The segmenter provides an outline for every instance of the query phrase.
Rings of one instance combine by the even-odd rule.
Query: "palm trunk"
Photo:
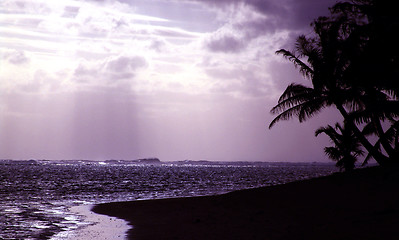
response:
[[[385,134],[385,133],[381,125],[381,123],[379,119],[374,115],[372,115],[372,120],[375,127],[377,131],[377,134],[380,139],[380,141],[385,150],[390,158],[391,159],[395,159],[395,151],[394,149],[387,140],[388,139],[384,136]]]
[[[364,135],[358,128],[351,118],[350,120],[349,114],[346,111],[343,106],[339,104],[335,104],[337,108],[340,112],[341,114],[353,130],[353,132],[360,142],[371,155],[377,162],[379,165],[383,166],[388,164],[389,159],[379,151],[376,149],[374,147],[368,140]]]

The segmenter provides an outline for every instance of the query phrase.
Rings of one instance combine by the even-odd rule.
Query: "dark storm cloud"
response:
[[[253,7],[256,11],[269,17],[268,20],[274,22],[274,27],[287,29],[291,30],[295,30],[307,27],[311,22],[311,21],[320,16],[328,14],[328,8],[335,4],[337,0],[220,0],[216,1],[212,0],[194,0],[198,2],[203,2],[217,7],[221,7],[234,4],[239,4],[243,3]]]
[[[328,14],[328,8],[334,5],[338,1],[334,0],[188,0],[184,3],[190,2],[203,3],[209,10],[209,5],[215,12],[219,12],[221,16],[226,12],[232,11],[233,16],[227,14],[225,20],[231,24],[232,31],[238,34],[231,34],[227,32],[210,37],[205,43],[205,48],[213,52],[235,53],[245,49],[252,40],[262,36],[273,34],[277,32],[286,30],[296,32],[298,34],[308,32],[310,24],[315,18]],[[193,37],[186,33],[180,32],[167,31],[160,29],[155,34],[163,36],[182,38],[188,38]],[[159,0],[154,2],[153,6],[163,6],[173,7],[180,1],[171,0]],[[189,14],[170,10],[185,19],[191,19],[193,12]],[[132,4],[132,1],[125,0],[121,2]],[[242,5],[247,9],[242,11]],[[255,12],[257,17],[251,16]],[[154,5],[157,2],[162,5]],[[197,9],[197,12],[204,12]],[[196,19],[201,19],[202,15]],[[232,5],[234,10],[231,10]]]
[[[227,35],[212,39],[212,41],[208,41],[207,48],[212,51],[217,52],[237,52],[245,47],[252,40],[261,36],[273,34],[279,31],[287,30],[293,32],[308,32],[311,22],[320,16],[328,15],[328,8],[334,5],[337,1],[333,0],[220,0],[216,1],[206,0],[196,0],[220,9],[233,5],[239,7],[241,3],[253,10],[251,11],[258,13],[261,17],[256,18],[252,17],[243,17],[238,21],[232,22],[232,29],[238,33],[240,37],[233,38]]]
[[[318,17],[324,15],[328,14],[328,8],[335,4],[338,1],[334,0],[246,0],[247,3],[253,6],[259,12],[273,17],[276,23],[276,27],[281,27],[290,30],[299,30],[308,27],[311,22]]]

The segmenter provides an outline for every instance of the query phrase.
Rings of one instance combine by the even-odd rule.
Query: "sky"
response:
[[[93,0],[1,0],[0,5],[0,159],[131,159],[157,157],[163,161],[186,160],[245,161],[328,161],[322,148],[331,144],[326,136],[315,137],[314,132],[318,127],[332,124],[341,119],[333,109],[328,109],[310,121],[300,123],[295,119],[279,123],[269,131],[268,126],[273,117],[270,111],[287,85],[294,82],[310,85],[288,61],[274,53],[281,48],[293,49],[296,37],[301,34],[311,34],[310,22],[319,16],[326,15],[335,0]]]

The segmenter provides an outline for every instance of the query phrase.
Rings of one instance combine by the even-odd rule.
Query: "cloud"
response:
[[[249,65],[237,66],[232,69],[223,69],[213,68],[207,69],[207,74],[212,77],[219,79],[213,86],[211,92],[215,93],[224,94],[228,94],[235,97],[240,99],[257,98],[261,97],[262,98],[274,96],[274,90],[275,90],[269,75],[261,70],[259,67],[251,64],[247,64]]]
[[[76,6],[65,6],[64,10],[64,14],[63,12],[62,17],[67,18],[74,18],[78,15],[79,11],[80,8]]]
[[[299,1],[295,0],[220,0],[216,1],[212,0],[192,0],[194,1],[204,3],[218,8],[222,8],[223,12],[229,6],[237,6],[241,5],[250,6],[255,11],[269,17],[267,21],[272,22],[278,22],[279,27],[293,30],[302,29],[308,27],[311,21],[319,16],[328,14],[328,8],[335,4],[337,0],[303,0]]]
[[[109,0],[105,1],[73,0],[56,1],[2,0],[0,4],[1,45],[2,61],[6,67],[1,68],[0,96],[2,108],[18,114],[22,118],[16,122],[12,114],[0,132],[8,132],[0,139],[16,150],[5,148],[11,155],[23,149],[23,156],[42,156],[40,151],[46,151],[43,157],[63,158],[74,157],[92,158],[105,157],[116,157],[127,158],[138,155],[156,155],[163,159],[207,158],[228,160],[255,156],[259,160],[294,160],[298,157],[285,149],[301,145],[304,140],[314,139],[313,126],[306,137],[289,133],[284,124],[276,126],[269,137],[263,131],[272,118],[268,111],[276,103],[278,96],[290,82],[302,80],[293,65],[273,53],[280,47],[290,48],[296,35],[308,31],[311,20],[327,11],[330,0],[187,0],[183,1],[169,0]],[[276,145],[281,146],[280,151],[285,157],[276,157]],[[14,99],[5,97],[3,92],[19,95]],[[301,153],[307,157],[313,150],[312,146]],[[53,154],[60,146],[64,149],[59,155]],[[32,112],[42,117],[35,122]],[[291,130],[304,129],[294,126]],[[32,149],[26,153],[25,148]],[[40,134],[34,137],[33,132]]]
[[[275,93],[276,89],[272,80],[271,75],[265,68],[267,64],[264,59],[257,63],[251,57],[247,58],[241,58],[238,60],[228,55],[222,56],[211,56],[205,57],[199,65],[208,77],[214,81],[209,91],[213,94],[224,94],[232,96],[238,99],[268,98],[277,97]],[[232,59],[230,63],[228,59]]]
[[[206,43],[206,47],[210,50],[214,52],[220,52],[233,53],[238,52],[244,49],[246,47],[240,39],[233,36],[226,35],[224,36],[218,37],[214,37],[211,39]]]
[[[151,44],[149,44],[149,49],[153,50],[157,52],[161,52],[165,49],[166,43],[161,39],[156,39],[152,41],[151,40]]]
[[[219,19],[225,23],[222,26],[211,34],[205,42],[207,49],[216,52],[239,52],[247,48],[251,41],[259,37],[267,35],[269,36],[276,33],[277,25],[273,18],[260,13],[254,10],[254,7],[247,4],[235,4],[219,10]]]
[[[15,51],[11,51],[4,53],[3,57],[4,57],[5,61],[6,60],[10,63],[16,65],[20,65],[28,63],[30,60],[23,51],[13,50]]]
[[[77,82],[84,83],[89,83],[95,85],[102,85],[108,83],[116,82],[123,79],[133,79],[139,70],[147,67],[148,65],[147,61],[143,57],[139,56],[131,56],[119,55],[95,61],[90,61],[82,60],[79,65],[75,68],[73,76],[73,80]]]
[[[112,59],[111,59],[107,62],[105,68],[107,74],[108,72],[108,78],[109,78],[115,81],[116,80],[131,78],[133,78],[138,70],[141,68],[146,68],[147,64],[146,60],[142,57],[135,56],[133,57],[119,56],[119,57]]]
[[[235,52],[245,48],[254,39],[264,36],[270,36],[274,34],[286,31],[295,32],[298,36],[300,32],[309,31],[311,22],[319,16],[328,15],[328,8],[334,4],[336,0],[317,1],[319,0],[304,0],[300,1],[294,0],[221,0],[217,1],[203,0],[194,0],[204,4],[211,5],[218,14],[218,20],[226,23],[217,30],[208,42],[207,47],[210,51],[229,52]],[[221,31],[233,33],[233,34],[218,35]],[[292,39],[286,39],[288,42]]]
[[[134,72],[138,69],[142,67],[145,67],[147,64],[144,58],[142,57],[135,56],[131,57],[123,56],[119,56],[119,57],[112,59],[109,60],[106,65],[106,69],[111,72],[117,73],[118,72]]]
[[[188,39],[197,37],[198,35],[194,33],[182,30],[177,28],[173,28],[157,27],[151,32],[156,35],[161,36],[168,38],[168,37],[173,38],[181,38],[185,39],[186,38]]]

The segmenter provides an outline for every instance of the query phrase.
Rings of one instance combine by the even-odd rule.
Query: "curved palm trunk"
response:
[[[372,120],[375,127],[377,131],[378,136],[380,139],[382,145],[390,158],[391,159],[397,159],[395,158],[396,153],[394,149],[387,140],[388,139],[384,136],[385,134],[380,121],[373,113],[372,118]]]
[[[366,149],[377,162],[379,165],[384,166],[388,164],[389,162],[389,158],[382,154],[381,152],[374,148],[374,147],[362,133],[358,128],[354,122],[350,119],[349,115],[346,111],[343,106],[339,104],[335,104],[337,108],[341,114],[348,123],[353,130],[353,132],[360,142]]]

